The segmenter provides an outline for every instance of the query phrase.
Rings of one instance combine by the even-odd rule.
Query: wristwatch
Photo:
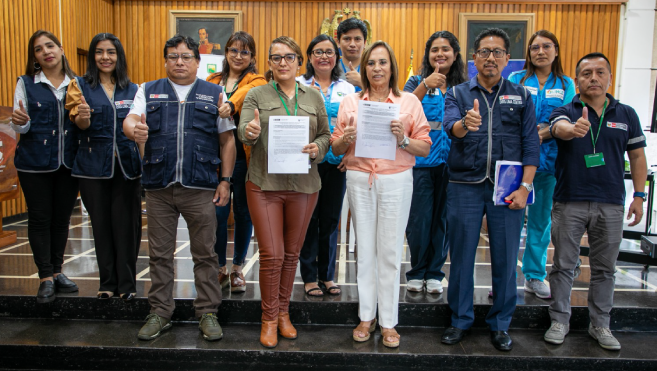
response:
[[[232,177],[221,177],[220,179],[220,183],[221,181],[225,181],[232,185],[233,184],[232,181]]]
[[[646,201],[647,199],[647,193],[643,192],[634,192],[633,195],[633,197],[639,197],[643,199],[643,201]]]
[[[534,187],[533,188],[533,184],[528,183],[524,182],[523,181],[520,185],[526,188],[528,192],[530,192],[532,191]]]
[[[410,142],[410,138],[409,138],[406,136],[404,136],[404,137],[399,145],[400,150],[401,149],[404,149],[408,146]]]

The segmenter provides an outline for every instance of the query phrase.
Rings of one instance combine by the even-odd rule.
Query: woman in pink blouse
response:
[[[353,330],[353,339],[358,342],[367,341],[377,325],[375,317],[378,303],[379,319],[384,345],[388,347],[399,347],[400,336],[394,328],[398,321],[398,307],[401,263],[405,229],[409,215],[413,188],[412,169],[415,163],[415,156],[425,157],[429,154],[431,143],[429,135],[430,128],[420,102],[415,95],[400,91],[398,87],[398,66],[391,46],[382,41],[377,41],[364,52],[361,61],[361,76],[363,91],[346,97],[340,106],[337,125],[331,139],[333,152],[337,156],[344,154],[343,161],[347,169],[347,187],[350,207],[358,243],[357,274],[360,324]],[[390,121],[389,126],[398,146],[393,160],[356,157],[355,151],[357,134],[358,104],[361,100],[401,105],[399,118]]]

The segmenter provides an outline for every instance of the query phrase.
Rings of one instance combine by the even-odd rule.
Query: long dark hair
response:
[[[564,78],[565,75],[563,71],[559,50],[559,43],[557,37],[551,32],[547,30],[539,30],[530,37],[528,44],[525,64],[523,68],[527,71],[520,81],[521,86],[527,78],[535,74],[535,67],[531,61],[530,50],[529,48],[538,36],[544,37],[550,39],[555,45],[556,56],[551,66],[551,72],[555,78],[552,87],[556,86],[556,78],[560,79],[563,87],[565,88],[566,84]]]
[[[127,88],[130,82],[125,52],[119,39],[114,35],[110,33],[98,33],[92,40],[88,49],[87,64],[87,70],[84,76],[84,80],[89,83],[92,88],[96,88],[100,82],[100,74],[95,57],[96,49],[99,42],[106,40],[110,41],[116,49],[117,59],[114,70],[111,77],[113,81],[119,88],[123,89]]]
[[[325,41],[330,41],[333,46],[334,51],[336,59],[336,63],[334,67],[331,72],[331,81],[338,81],[340,77],[341,73],[338,63],[340,60],[340,56],[337,44],[333,38],[329,36],[324,34],[320,34],[313,39],[310,43],[307,49],[306,54],[308,59],[306,65],[306,73],[303,75],[306,80],[311,79],[315,74],[314,68],[312,65],[311,60],[313,48],[319,43]]]
[[[55,44],[61,48],[62,44],[55,35],[50,32],[43,30],[37,30],[30,38],[28,44],[28,55],[26,68],[25,75],[34,76],[41,72],[41,68],[36,59],[34,48],[34,44],[37,39],[42,36],[45,36],[52,40]],[[71,68],[66,58],[65,54],[62,54],[62,69],[65,74],[70,78],[74,78],[76,75]]]
[[[222,66],[222,81],[225,86],[229,73],[229,65],[227,61],[229,50],[233,43],[239,42],[251,52],[251,63],[240,75],[238,79],[238,83],[249,73],[257,74],[256,61],[255,59],[256,55],[256,46],[254,38],[249,33],[242,31],[237,31],[231,35],[227,42],[226,42],[224,50],[225,56]]]
[[[465,64],[460,53],[460,45],[457,38],[450,31],[439,31],[432,34],[426,43],[424,56],[422,62],[421,76],[424,78],[428,77],[436,70],[429,59],[431,46],[436,39],[441,38],[447,39],[454,52],[454,61],[449,71],[446,76],[446,82],[448,87],[453,87],[467,81]]]

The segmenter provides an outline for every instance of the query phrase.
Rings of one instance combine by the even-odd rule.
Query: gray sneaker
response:
[[[434,294],[442,294],[443,292],[443,287],[441,281],[436,279],[430,279],[426,281],[426,287],[427,293]]]
[[[199,322],[199,328],[203,334],[204,339],[211,341],[220,340],[223,336],[223,332],[221,327],[218,322],[218,317],[217,319],[216,313],[207,313],[203,314]]]
[[[161,317],[154,313],[150,313],[146,318],[146,323],[140,330],[137,337],[141,340],[151,340],[156,338],[160,336],[163,331],[170,329],[172,325],[171,320]]]
[[[548,343],[560,345],[564,342],[565,337],[569,332],[569,324],[563,324],[553,320],[550,328],[546,332],[544,336],[544,341],[548,342]]]
[[[530,279],[525,282],[524,287],[524,291],[535,294],[539,298],[543,299],[547,299],[551,298],[551,294],[550,289],[542,280],[534,279]]]
[[[588,330],[589,335],[598,341],[599,345],[603,348],[609,350],[620,350],[621,346],[617,339],[613,336],[609,328],[601,327],[596,327],[590,324]]]
[[[408,291],[417,292],[422,292],[424,287],[424,281],[422,280],[412,279],[414,280],[409,280],[407,283],[407,289]]]

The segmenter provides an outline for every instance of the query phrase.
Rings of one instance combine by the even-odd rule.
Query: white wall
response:
[[[616,96],[620,101],[633,107],[636,111],[644,128],[650,128],[655,86],[655,74],[652,68],[657,66],[656,60],[657,52],[656,41],[656,14],[655,9],[657,5],[655,0],[629,0],[626,6],[624,17],[621,21],[620,50],[618,65],[616,70],[617,80]],[[648,147],[646,151],[649,166],[657,164],[657,134],[653,134],[645,132],[648,142]],[[656,166],[653,170],[657,171]]]

